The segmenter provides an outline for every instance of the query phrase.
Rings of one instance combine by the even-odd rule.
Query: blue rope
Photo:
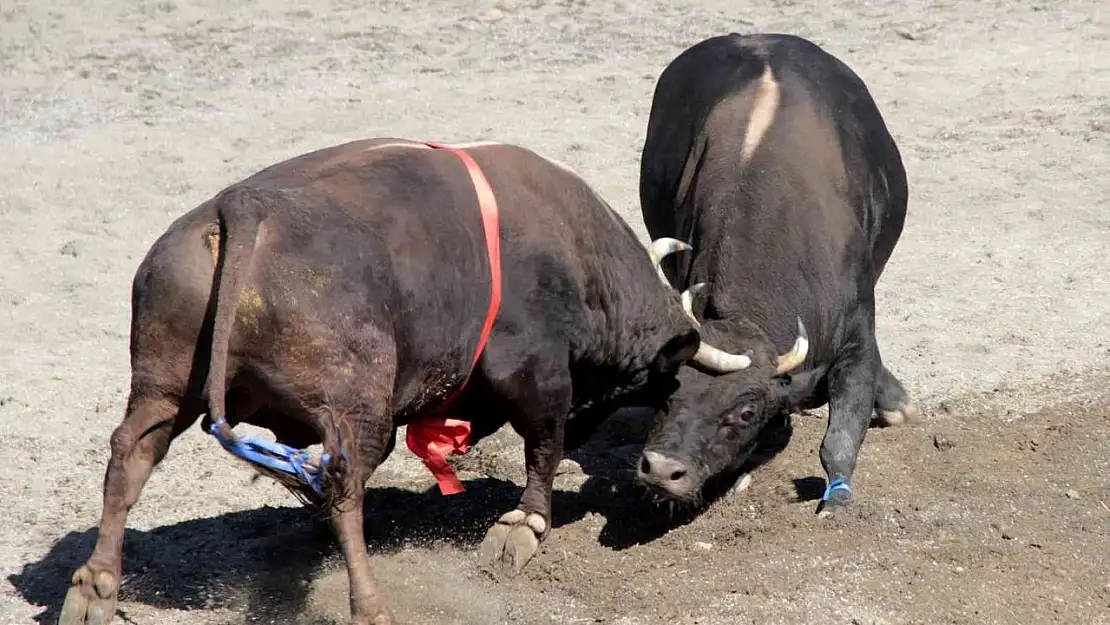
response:
[[[324,476],[323,467],[329,462],[330,454],[323,454],[319,466],[307,466],[310,456],[307,450],[294,448],[283,444],[251,436],[239,436],[225,437],[220,434],[220,426],[225,425],[227,420],[221,418],[211,424],[209,431],[228,452],[249,462],[297,477],[309,485],[313,491],[322,496],[324,489]]]
[[[828,484],[828,485],[823,496],[823,501],[828,502],[833,492],[838,490],[847,491],[850,497],[852,493],[852,490],[846,478],[843,477],[839,477]]]

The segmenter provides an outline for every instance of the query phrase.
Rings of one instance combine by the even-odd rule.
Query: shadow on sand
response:
[[[124,571],[121,600],[140,603],[158,608],[180,610],[229,608],[248,615],[248,623],[282,623],[303,612],[310,582],[338,553],[338,545],[328,524],[312,516],[307,509],[267,507],[183,522],[146,531],[128,529],[125,534]],[[366,535],[372,554],[392,553],[406,544],[445,543],[462,548],[473,548],[501,512],[514,506],[520,490],[513,482],[484,478],[468,482],[466,495],[444,498],[434,489],[421,493],[395,488],[377,488],[368,490],[366,508]],[[27,602],[47,608],[34,619],[39,623],[56,623],[72,574],[91,554],[96,538],[96,528],[65,534],[41,560],[26,564],[20,572],[9,575],[8,580]],[[129,618],[122,609],[117,615],[125,624]]]
[[[165,609],[230,609],[247,615],[247,623],[283,623],[304,612],[310,583],[338,554],[338,544],[328,524],[299,507],[267,507],[183,522],[146,531],[128,529],[125,536],[123,600]],[[568,454],[582,465],[586,478],[578,493],[558,490],[553,494],[554,528],[574,522],[592,511],[608,519],[600,537],[601,545],[620,550],[651,541],[697,518],[699,509],[673,509],[653,503],[633,480],[633,467],[645,434],[636,423],[616,418],[579,450]],[[366,539],[373,554],[393,553],[406,545],[444,544],[473,551],[495,519],[516,505],[522,488],[505,479],[485,478],[466,481],[467,493],[443,498],[435,487],[421,493],[392,487],[368,489],[365,510]],[[93,551],[96,529],[66,533],[41,560],[25,564],[20,572],[9,575],[8,580],[28,603],[46,607],[35,619],[39,623],[55,623],[72,575]],[[750,470],[783,449],[793,433],[788,421],[767,429],[759,454],[745,469]],[[706,505],[729,492],[738,474],[706,486]],[[118,615],[123,623],[132,622],[123,609]]]

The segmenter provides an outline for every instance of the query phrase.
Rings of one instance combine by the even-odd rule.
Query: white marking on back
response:
[[[469,143],[447,144],[454,147],[462,149],[496,146],[508,146],[508,144],[497,142],[473,142]],[[562,162],[542,154],[536,153],[539,156],[553,165],[579,178],[583,178],[573,169]]]
[[[368,147],[363,151],[372,151],[390,148],[408,148],[430,150],[430,147],[421,143],[395,143],[386,143]]]
[[[532,152],[552,165],[575,177],[584,184],[587,189],[603,204],[608,206],[608,204],[577,171],[562,162],[538,153]],[[371,151],[390,148],[408,148],[428,150],[434,149],[425,144],[416,142],[408,143],[390,142],[369,147],[364,151]],[[479,142],[444,144],[458,149],[468,149],[485,147],[508,146],[509,144],[498,142]],[[615,212],[610,207],[610,211],[615,217]]]
[[[400,143],[395,142],[376,145],[366,148],[366,151],[370,151],[389,148],[409,148],[429,150],[432,148],[422,143]],[[496,146],[505,146],[509,145],[500,142],[484,141],[470,142],[448,144],[444,144],[454,148],[467,149]],[[537,153],[537,155],[560,169],[581,179],[582,178],[574,169],[562,162],[547,156]]]
[[[445,144],[454,147],[462,149],[474,148],[492,146],[500,146],[505,144],[498,142],[471,142],[469,143]]]
[[[562,162],[552,158],[541,155],[543,158],[553,165],[561,169],[566,172],[571,174],[581,179],[583,177],[576,171],[568,165]]]
[[[366,148],[367,151],[392,147],[405,147],[423,149],[429,150],[433,148],[421,142],[405,143],[392,142],[377,145]],[[443,145],[456,148],[463,149],[505,145],[505,144],[497,142],[471,142],[467,143],[443,143]],[[433,143],[442,143],[438,142],[433,141]]]
[[[753,106],[745,134],[741,152],[741,162],[745,164],[749,162],[775,118],[780,98],[780,88],[774,77],[770,64],[766,64],[758,85]]]

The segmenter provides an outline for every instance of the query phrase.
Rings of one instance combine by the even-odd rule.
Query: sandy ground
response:
[[[822,414],[797,417],[787,450],[758,472],[749,492],[729,495],[696,517],[671,517],[644,504],[628,480],[627,461],[636,441],[636,420],[615,421],[558,481],[556,530],[518,580],[492,579],[476,569],[473,548],[492,519],[512,506],[524,471],[519,441],[507,433],[480,445],[460,463],[471,482],[468,494],[442,499],[407,450],[399,449],[371,483],[367,536],[378,574],[404,624],[758,624],[1110,623],[1110,278],[1106,254],[1110,246],[1110,6],[1100,0],[819,2],[815,0],[624,2],[500,0],[258,2],[201,0],[6,0],[0,7],[0,397],[0,572],[0,623],[54,622],[71,573],[91,551],[110,436],[126,399],[129,280],[147,248],[172,219],[235,180],[281,159],[354,138],[387,135],[445,141],[500,140],[524,144],[573,165],[643,233],[637,207],[638,159],[655,77],[671,58],[699,39],[731,31],[786,31],[814,39],[851,65],[868,83],[904,155],[911,183],[910,217],[879,290],[879,333],[886,361],[924,405],[927,419],[914,427],[871,431],[864,446],[853,513],[827,523],[812,514],[824,481],[816,453],[823,430]],[[347,595],[333,540],[275,483],[258,480],[196,428],[177,440],[129,519],[122,621],[137,624],[326,623],[344,619]]]

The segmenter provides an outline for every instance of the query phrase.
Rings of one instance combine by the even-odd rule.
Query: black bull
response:
[[[150,249],[132,280],[131,387],[125,417],[112,435],[97,542],[91,558],[75,573],[62,610],[61,625],[110,622],[122,574],[122,545],[126,516],[173,440],[201,417],[262,426],[293,448],[321,443],[332,460],[326,466],[324,499],[349,568],[352,623],[382,625],[393,620],[372,576],[363,535],[363,484],[394,447],[396,429],[434,410],[467,376],[490,299],[490,268],[474,186],[457,156],[410,141],[385,139],[355,142],[306,154],[269,167],[225,190],[176,220]],[[517,572],[551,530],[551,484],[564,449],[581,443],[614,408],[628,403],[659,407],[676,386],[675,373],[690,359],[719,370],[737,358],[705,344],[674,293],[660,284],[649,256],[626,223],[573,172],[528,150],[500,144],[466,149],[483,170],[500,206],[502,302],[489,342],[452,412],[472,424],[474,441],[509,423],[525,440],[527,483],[517,508],[502,516],[479,549],[482,560]],[[303,483],[284,482],[311,502],[316,494]]]
[[[883,366],[875,336],[875,286],[900,236],[906,215],[907,180],[899,152],[865,85],[846,65],[810,42],[792,35],[729,35],[710,38],[685,50],[664,69],[656,85],[642,157],[640,187],[642,213],[651,238],[672,237],[694,249],[666,260],[664,280],[681,290],[689,315],[700,323],[703,339],[750,359],[748,367],[722,376],[684,367],[668,410],[659,413],[641,459],[639,479],[665,497],[696,505],[708,480],[741,471],[756,449],[760,429],[793,410],[829,405],[829,424],[819,454],[830,483],[818,511],[827,512],[852,500],[851,482],[862,443],[874,410],[888,425],[914,418],[918,414],[898,380]],[[774,357],[794,341],[792,357]]]

